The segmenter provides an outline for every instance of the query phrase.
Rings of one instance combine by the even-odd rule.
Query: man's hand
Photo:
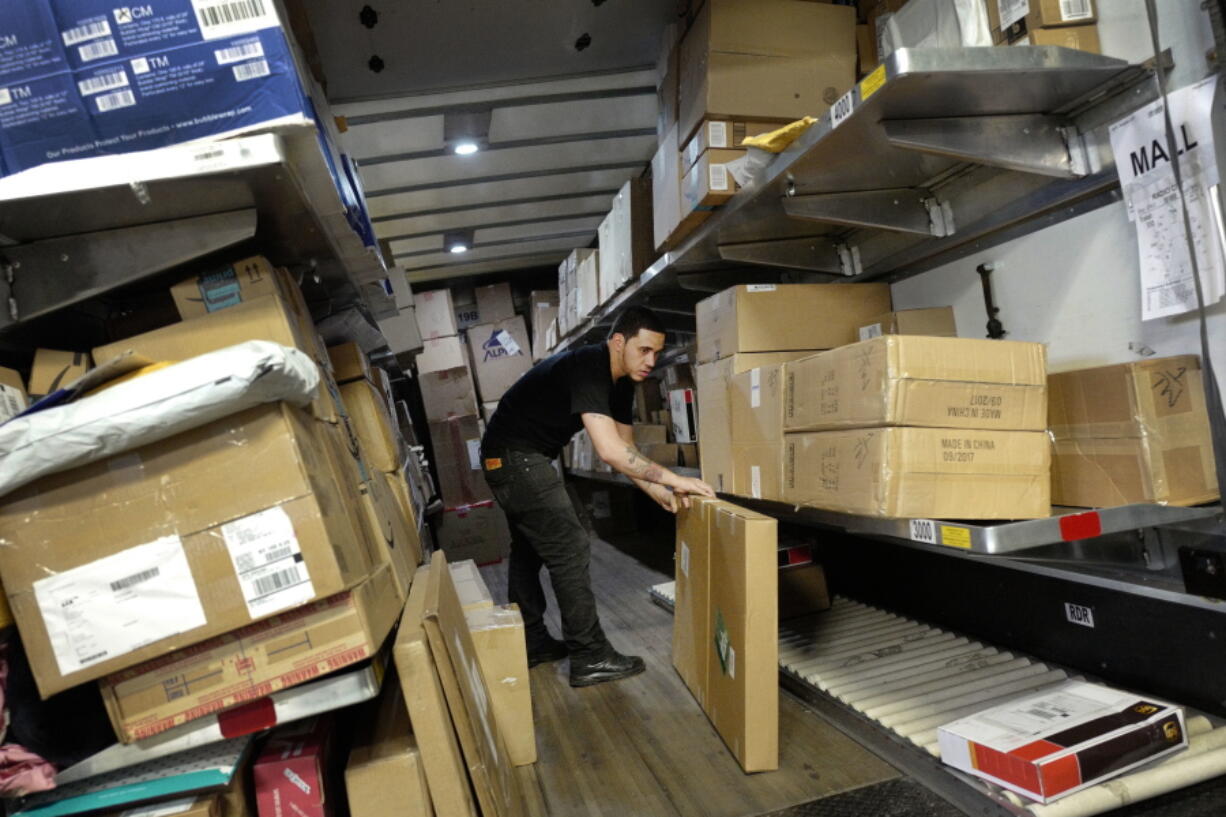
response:
[[[672,485],[673,490],[678,494],[685,495],[691,494],[703,496],[711,498],[715,498],[715,492],[708,484],[697,478],[676,476],[676,480]]]
[[[689,498],[685,495],[677,495],[670,489],[661,485],[649,483],[644,491],[666,511],[675,514],[681,506],[689,508]]]

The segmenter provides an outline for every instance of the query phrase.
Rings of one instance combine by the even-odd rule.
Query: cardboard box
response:
[[[652,196],[650,184],[646,179],[633,179],[626,182],[613,199],[611,211],[599,227],[598,274],[599,304],[605,303],[618,291],[641,274],[655,259],[653,236]]]
[[[661,52],[656,66],[657,82],[657,140],[662,143],[666,134],[678,123],[679,107],[679,22],[673,22],[665,27],[661,41]]]
[[[679,465],[688,468],[700,468],[699,449],[698,444],[680,444],[678,447]]]
[[[676,443],[654,443],[638,446],[639,450],[649,459],[666,467],[672,468],[678,465],[679,450]],[[607,465],[598,459],[594,464],[597,470],[603,471]]]
[[[440,289],[417,293],[415,297],[416,317],[421,338],[425,341],[456,335],[458,331],[450,289]]]
[[[1042,344],[1004,341],[888,335],[825,352],[787,364],[784,426],[787,431],[817,430],[891,425],[951,428],[1042,431],[1047,427],[1045,349]]]
[[[937,307],[935,308],[913,309],[886,313],[873,319],[858,329],[859,340],[866,340],[883,335],[919,335],[945,337],[957,337],[956,324],[952,307]]]
[[[1028,29],[1026,33],[1010,44],[1014,45],[1057,46],[1097,54],[1102,54],[1101,44],[1097,24]]]
[[[1163,702],[1084,681],[1071,680],[942,726],[937,730],[942,762],[1038,801],[1046,803],[1114,777],[1136,767],[1185,749],[1189,743],[1182,709]]]
[[[516,315],[510,285],[507,281],[474,288],[477,308],[480,314],[482,323],[496,323],[513,317]]]
[[[431,800],[438,816],[476,817],[477,813],[455,731],[452,725],[437,668],[437,663],[427,641],[423,626],[429,566],[424,566],[417,571],[396,636],[393,652],[402,691],[414,733],[419,743]]]
[[[473,326],[478,325],[484,322],[479,308],[475,301],[475,293],[474,300],[469,302],[455,304],[455,316],[457,328],[460,332],[464,332]]]
[[[677,235],[682,219],[681,188],[682,177],[677,129],[674,125],[665,135],[652,159],[652,203],[654,248],[659,252],[673,248],[682,236]]]
[[[504,738],[511,763],[516,766],[529,765],[536,762],[537,756],[532,704],[523,620],[517,606],[511,605],[503,607],[489,606],[464,612],[474,644],[481,672],[491,696],[490,703],[498,729]]]
[[[582,322],[600,307],[599,275],[599,254],[597,250],[589,250],[578,264],[575,271],[576,281],[575,291],[576,295],[576,322]]]
[[[427,419],[432,422],[443,421],[453,417],[473,416],[477,414],[477,398],[471,372],[467,366],[419,374],[419,382]]]
[[[67,385],[83,375],[92,368],[89,353],[56,350],[40,348],[35,351],[28,387],[30,397],[36,400],[53,392]],[[99,360],[100,365],[107,360]]]
[[[724,120],[704,120],[695,134],[682,149],[681,164],[681,172],[686,174],[708,149],[741,149],[744,138],[770,133],[780,127],[779,122],[751,122]]]
[[[898,427],[784,434],[784,501],[855,514],[900,518],[984,519],[1019,519],[1047,517],[1050,513],[1050,446],[1043,432],[999,431]]]
[[[779,620],[809,615],[829,609],[831,604],[824,570],[820,564],[810,563],[797,565],[785,565],[778,570]]]
[[[315,421],[284,403],[257,407],[120,456],[46,477],[9,495],[0,510],[0,535],[16,543],[0,552],[0,571],[41,693],[49,695],[354,586],[366,577],[370,567],[363,544],[364,530],[354,528],[351,515],[343,511],[346,494],[333,478],[327,448]]]
[[[700,10],[680,46],[679,64],[680,140],[685,143],[705,118],[790,121],[809,115],[818,116],[855,84],[855,12],[852,8],[794,0],[761,0],[752,4],[732,0],[710,0]]]
[[[883,284],[769,284],[736,286],[700,301],[696,309],[698,341],[697,349],[698,363],[705,363],[742,352],[757,352],[830,349],[856,341],[858,326],[890,309],[889,287]]]
[[[20,373],[0,366],[0,422],[10,419],[26,409],[29,402]]]
[[[254,256],[236,262],[221,269],[191,277],[171,287],[170,292],[180,316],[184,320],[202,316],[252,299],[277,293],[279,289],[275,271],[270,262],[262,256]]]
[[[384,567],[357,587],[137,665],[104,678],[98,686],[117,737],[124,743],[150,738],[186,722],[265,697],[277,691],[294,687],[373,657],[394,626],[403,604],[397,593],[390,568]]]
[[[445,504],[449,507],[459,507],[493,499],[492,495],[484,479],[480,460],[481,422],[477,416],[466,416],[440,421],[433,421],[429,424],[435,464],[440,490]]]
[[[695,406],[695,391],[691,389],[674,389],[669,394],[670,410],[673,439],[679,443],[691,443],[697,441],[698,423],[697,410]]]
[[[663,400],[659,381],[655,379],[635,383],[634,407],[636,424],[654,424],[654,413],[663,407]]]
[[[532,366],[531,348],[523,318],[518,315],[500,322],[480,325],[469,330],[469,343],[478,389],[482,402],[495,402]]]
[[[457,336],[447,336],[423,341],[423,351],[416,356],[416,363],[419,376],[433,372],[441,371],[469,366],[469,356],[464,342]]]
[[[669,429],[667,426],[652,424],[636,423],[633,427],[634,442],[637,446],[668,443]]]
[[[362,502],[372,534],[372,564],[390,566],[395,581],[396,589],[402,600],[407,596],[413,573],[422,560],[421,544],[416,527],[402,514],[391,485],[386,475],[377,471],[371,471],[369,480],[362,484]]]
[[[163,802],[143,805],[138,807],[103,813],[98,817],[155,817],[172,814],[176,817],[230,817],[222,801],[222,795],[214,794],[201,794]],[[164,810],[174,808],[174,811]]]
[[[286,813],[299,817],[329,817],[334,812],[330,799],[338,794],[330,790],[330,781],[332,718],[322,716],[276,729],[271,733],[251,768],[259,817],[280,817]]]
[[[754,443],[781,444],[783,436],[785,391],[784,364],[776,364],[752,368],[747,371],[733,375],[728,385],[731,423],[730,434],[732,443]]]
[[[327,352],[332,368],[333,377],[336,383],[342,385],[356,380],[365,379],[370,380],[372,376],[369,360],[357,343],[349,342],[343,344],[327,347]]]
[[[393,355],[400,355],[423,348],[423,344],[415,314],[415,310],[411,307],[401,310],[397,314],[384,318],[378,319],[377,324],[380,331],[387,341],[389,349]]]
[[[415,307],[415,299],[405,271],[398,267],[391,267],[388,271],[386,291],[393,299],[397,309],[401,311]]]
[[[1041,27],[1076,26],[1097,23],[1095,0],[1031,0],[1008,3],[1009,8],[1002,7],[1001,0],[996,0],[1002,28],[1006,28],[1021,19],[1025,19],[1026,27],[1032,31]]]
[[[722,501],[694,497],[689,508],[680,508],[677,513],[675,556],[675,595],[672,649],[673,665],[699,704],[705,706],[707,663],[711,652],[705,646],[711,643],[709,610],[709,518],[711,509]]]
[[[548,356],[553,345],[556,345],[556,336],[551,344],[548,333],[549,326],[554,323],[559,311],[559,303],[558,290],[546,290],[544,291],[533,291],[530,295],[531,311],[532,357],[534,362],[541,360]]]
[[[728,164],[744,157],[747,151],[740,149],[712,149],[703,153],[698,160],[685,174],[682,181],[682,213],[683,225],[698,215],[703,221],[712,211],[728,202],[739,187],[733,175],[727,168]]]
[[[360,442],[362,451],[370,466],[379,471],[392,472],[398,468],[403,458],[399,435],[392,417],[388,415],[387,406],[379,392],[369,380],[361,379],[340,386],[340,394],[352,426]]]
[[[384,817],[393,813],[409,817],[434,817],[421,751],[412,730],[402,692],[397,684],[389,680],[384,686],[376,708],[369,711],[370,719],[361,724],[349,754],[344,777],[351,817]]]
[[[1049,377],[1049,426],[1055,441],[1053,456],[1053,502],[1062,505],[1105,507],[1142,502],[1188,505],[1214,501],[1219,497],[1200,362],[1197,356],[1177,356],[1054,374]]]
[[[731,485],[725,488],[727,492],[748,498],[782,501],[784,497],[783,486],[783,461],[784,449],[782,439],[778,442],[732,443],[731,449],[732,461],[732,474]]]
[[[709,509],[709,613],[711,632],[705,646],[708,652],[705,709],[720,735],[746,772],[767,771],[778,768],[778,720],[777,523],[775,519],[723,502]]]
[[[857,24],[856,29],[856,38],[858,69],[858,76],[862,77],[876,68],[879,62],[876,46],[876,38],[872,27],[866,24]],[[988,0],[990,6],[993,0]]]
[[[475,561],[470,559],[452,562],[448,566],[462,606],[466,612],[493,607],[493,597]]]
[[[491,500],[485,500],[458,507],[448,507],[436,518],[435,537],[437,545],[452,560],[471,559],[478,564],[488,564],[498,562],[508,555],[511,536],[509,527],[503,511]]]
[[[699,407],[699,451],[702,479],[719,491],[731,492],[733,488],[733,474],[731,408],[729,384],[733,375],[760,366],[764,367],[807,356],[809,351],[738,354],[696,367],[696,396]]]

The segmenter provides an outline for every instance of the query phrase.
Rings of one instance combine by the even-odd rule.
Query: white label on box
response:
[[[0,422],[6,421],[17,415],[27,407],[25,397],[21,391],[13,387],[0,384]]]
[[[119,53],[117,45],[114,39],[108,38],[94,43],[90,43],[79,47],[77,51],[82,62],[87,62],[108,57],[115,56]]]
[[[155,805],[125,810],[118,817],[171,817],[171,815],[180,814],[190,810],[196,801],[196,797],[193,796],[160,803]]]
[[[1060,11],[1062,22],[1073,22],[1090,19],[1093,15],[1091,5],[1091,0],[1060,0]]]
[[[859,340],[863,341],[882,336],[882,323],[876,323],[859,328]]]
[[[1005,29],[1022,19],[1029,13],[1030,9],[1029,0],[997,0],[1001,29]]]
[[[709,147],[714,148],[727,148],[731,147],[728,143],[729,138],[728,133],[728,125],[724,122],[709,122],[708,137]]]
[[[759,408],[761,404],[761,373],[760,368],[756,367],[751,370],[750,379],[751,382],[750,395],[751,408]]]
[[[111,36],[112,31],[107,18],[103,17],[93,21],[62,32],[62,36],[65,46],[71,47],[92,39]]]
[[[500,330],[495,334],[499,344],[506,351],[508,356],[515,356],[521,354],[521,348],[512,336],[507,330]]]
[[[689,577],[690,549],[688,544],[683,541],[681,547],[681,565],[680,565],[683,575]]]
[[[126,71],[121,67],[100,75],[82,80],[77,83],[80,94],[86,96],[129,86],[129,81]]]
[[[0,106],[11,104],[12,98],[11,93],[8,88],[0,88]]]
[[[226,65],[252,59],[264,57],[265,53],[261,42],[258,38],[250,41],[239,43],[228,48],[218,49],[213,52],[218,65]]]
[[[1069,622],[1090,628],[1095,628],[1095,625],[1092,608],[1085,606],[1066,602],[1064,606],[1066,618]]]
[[[232,561],[250,616],[254,619],[303,604],[313,599],[315,592],[288,514],[279,505],[222,525],[222,534]]]
[[[736,656],[734,648],[729,644],[727,648],[727,673],[730,679],[735,679],[736,661]]]
[[[751,496],[755,499],[761,499],[761,469],[759,465],[751,465]]]
[[[850,117],[854,109],[854,87],[837,100],[831,108],[831,128],[836,128]]]
[[[725,191],[729,190],[729,179],[727,169],[721,164],[713,164],[709,166],[709,189],[712,191]]]
[[[778,286],[774,284],[757,284],[755,285],[747,285],[747,292],[753,293],[762,292],[775,292]]]
[[[67,675],[127,653],[154,642],[206,625],[207,621],[180,538],[172,534],[34,582],[33,589],[61,675]]]
[[[480,470],[481,466],[480,461],[480,438],[466,440],[466,445],[468,453],[471,470]]]
[[[192,5],[195,11],[203,39],[210,40],[235,36],[266,28],[279,26],[274,5],[270,0],[192,0]]]
[[[937,544],[937,526],[932,520],[924,519],[912,519],[910,522],[910,540],[932,544]]]

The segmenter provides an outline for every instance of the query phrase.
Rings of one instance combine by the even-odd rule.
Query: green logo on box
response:
[[[730,655],[730,642],[725,621],[721,610],[716,610],[714,644],[721,668],[721,672],[725,675],[730,675],[729,659]]]

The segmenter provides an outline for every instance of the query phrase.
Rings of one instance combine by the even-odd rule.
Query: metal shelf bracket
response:
[[[866,227],[927,236],[944,237],[953,233],[953,215],[949,204],[939,200],[925,190],[900,188],[893,189],[802,195],[782,199],[782,206],[787,215],[794,218],[855,227]]]
[[[737,244],[721,244],[718,248],[720,256],[724,260],[757,265],[838,274],[846,274],[843,260],[837,246],[827,239],[818,237],[807,237]]]
[[[1088,164],[1081,135],[1063,119],[1040,114],[1024,114],[885,121],[881,123],[888,141],[894,147],[959,159],[979,164],[1057,178],[1080,178],[1088,174]]]
[[[863,272],[861,261],[860,248],[856,245],[850,245],[845,243],[841,243],[835,246],[839,255],[840,270],[841,274],[847,277],[855,277]]]

